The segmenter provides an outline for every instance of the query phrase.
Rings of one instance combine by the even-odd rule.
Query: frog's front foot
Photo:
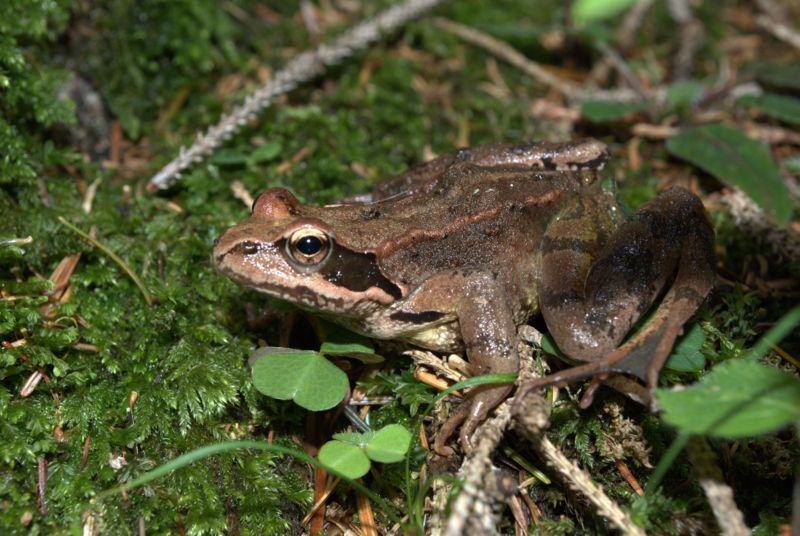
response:
[[[471,451],[473,447],[471,437],[478,425],[485,421],[491,411],[498,405],[506,399],[511,390],[511,386],[490,386],[486,387],[479,387],[470,392],[466,400],[461,403],[456,410],[447,420],[438,432],[432,449],[440,455],[448,457],[454,454],[454,448],[447,446],[447,440],[459,429],[459,439],[463,449],[467,453]]]

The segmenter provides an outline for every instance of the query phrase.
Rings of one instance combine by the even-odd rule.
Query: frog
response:
[[[227,230],[215,244],[212,258],[221,272],[240,284],[314,312],[353,331],[376,339],[397,340],[438,352],[465,352],[471,374],[517,373],[520,365],[518,328],[540,315],[555,344],[574,366],[518,386],[517,400],[542,386],[594,378],[599,381],[613,373],[634,375],[652,389],[677,337],[712,289],[715,279],[714,229],[699,197],[680,187],[668,188],[627,216],[612,193],[603,187],[602,171],[609,159],[608,146],[594,138],[564,142],[496,143],[461,149],[441,156],[377,183],[371,193],[326,206],[306,205],[283,187],[269,188],[256,198],[249,218]],[[472,449],[471,434],[512,391],[513,384],[492,384],[472,388],[436,434],[433,449],[443,455],[454,453],[447,441],[457,432],[464,451]],[[647,314],[648,324],[626,340],[627,334]]]

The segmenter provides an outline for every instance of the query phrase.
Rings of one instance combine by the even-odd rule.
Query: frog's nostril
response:
[[[257,253],[259,248],[256,242],[249,241],[241,242],[241,249],[243,254],[247,255],[251,255]]]

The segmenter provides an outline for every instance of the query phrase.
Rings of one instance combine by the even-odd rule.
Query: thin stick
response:
[[[716,463],[716,458],[706,439],[701,437],[694,437],[687,444],[687,453],[698,477],[699,482],[705,493],[722,532],[726,536],[748,536],[752,533],[745,523],[743,514],[737,507],[733,499],[733,491],[724,481],[721,471]]]
[[[48,515],[48,509],[46,497],[47,477],[47,459],[43,456],[37,457],[37,489],[39,512],[43,515]]]
[[[59,215],[58,221],[65,226],[92,244],[113,260],[116,264],[122,268],[139,288],[142,293],[145,300],[148,305],[152,305],[152,299],[150,293],[136,274],[121,258],[96,239],[75,226]]]
[[[632,45],[645,17],[653,4],[653,0],[641,0],[633,5],[624,17],[622,22],[616,32],[616,36],[617,44],[615,48],[623,55]],[[612,62],[607,53],[602,60],[596,63],[591,72],[589,79],[597,83],[601,83],[607,79]]]
[[[510,45],[487,34],[471,28],[446,19],[436,18],[433,23],[438,27],[455,35],[472,44],[483,48],[502,60],[521,70],[541,83],[558,91],[564,95],[570,100],[583,100],[588,98],[622,102],[638,102],[642,100],[642,95],[635,91],[628,88],[619,88],[608,90],[599,89],[585,90],[575,84],[561,79],[551,73],[539,64],[529,59]],[[646,92],[646,97],[659,101],[665,99],[666,91],[662,86]]]
[[[598,509],[598,513],[604,517],[616,528],[626,535],[644,536],[645,532],[632,521],[628,513],[622,510],[619,505],[607,496],[600,486],[594,483],[589,475],[573,462],[566,457],[546,436],[541,435],[538,443],[535,447],[542,456],[546,458],[548,464],[560,473],[570,488],[580,492]]]
[[[280,95],[284,94],[324,73],[328,67],[336,65],[376,41],[383,35],[396,29],[440,4],[444,0],[407,0],[380,13],[376,16],[351,28],[331,43],[319,45],[316,49],[304,52],[296,56],[290,61],[268,81],[262,85],[240,105],[204,133],[198,135],[194,143],[187,149],[181,148],[178,156],[152,177],[147,187],[150,192],[166,188],[178,179],[181,173],[193,164],[201,161],[219,147],[221,143],[235,134],[252,119],[270,105]]]
[[[788,26],[766,15],[760,15],[756,17],[756,23],[769,32],[776,38],[785,42],[798,49],[800,49],[800,33]]]
[[[555,89],[569,98],[573,99],[580,98],[583,92],[578,86],[555,76],[537,63],[532,61],[508,44],[480,31],[443,18],[434,18],[434,26],[451,33],[472,44],[483,48],[529,75],[542,84]]]

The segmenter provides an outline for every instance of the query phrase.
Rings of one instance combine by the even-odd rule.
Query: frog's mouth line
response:
[[[352,289],[337,283],[329,281],[321,272],[298,274],[283,277],[284,284],[274,277],[249,277],[236,267],[241,262],[247,263],[249,257],[254,264],[259,263],[250,256],[240,256],[236,263],[232,263],[228,256],[236,247],[227,252],[214,257],[219,270],[238,284],[295,304],[317,310],[325,310],[358,317],[377,306],[386,306],[396,301],[396,298],[377,285],[360,285],[364,288]],[[256,274],[266,274],[269,270],[262,270],[263,266],[255,271]]]

